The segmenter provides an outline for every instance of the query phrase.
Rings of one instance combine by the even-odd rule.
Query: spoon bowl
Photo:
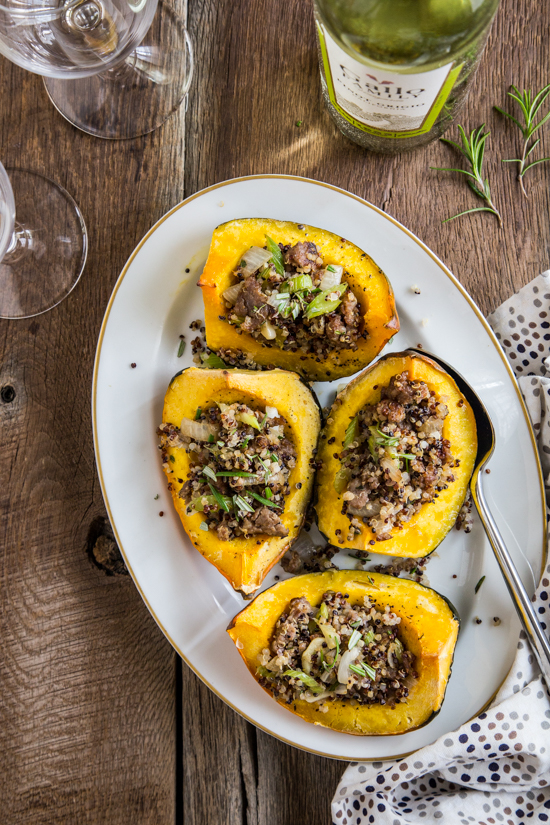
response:
[[[470,483],[470,487],[473,500],[517,611],[521,623],[530,642],[547,685],[550,688],[550,645],[516,567],[487,504],[483,488],[484,470],[494,451],[496,441],[494,428],[490,417],[482,401],[468,382],[450,365],[440,358],[424,350],[411,348],[411,351],[428,357],[443,368],[454,380],[471,407],[476,421],[478,446],[474,469]]]

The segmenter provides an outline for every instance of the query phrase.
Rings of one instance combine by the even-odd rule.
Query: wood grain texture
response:
[[[491,130],[486,169],[506,226],[501,232],[491,216],[480,214],[442,226],[440,218],[477,204],[460,177],[431,172],[429,166],[448,165],[453,152],[439,142],[407,156],[381,157],[364,151],[340,136],[321,100],[311,6],[303,0],[288,0],[283,6],[268,0],[190,0],[189,23],[198,63],[186,120],[187,155],[184,168],[184,115],[182,110],[153,135],[115,144],[88,137],[67,124],[50,105],[40,79],[0,59],[0,159],[7,165],[26,167],[62,183],[81,205],[89,228],[90,254],[82,280],[70,297],[55,310],[32,321],[0,322],[0,387],[14,387],[15,399],[0,403],[0,606],[0,756],[2,820],[12,825],[72,823],[171,823],[190,825],[329,825],[329,803],[344,765],[290,748],[249,725],[214,696],[186,667],[180,672],[173,653],[148,614],[129,577],[109,577],[92,565],[86,551],[90,525],[105,514],[94,465],[90,416],[90,392],[93,358],[102,316],[117,275],[134,246],[155,221],[186,194],[233,176],[263,173],[303,175],[336,184],[370,200],[409,227],[446,262],[487,313],[549,264],[549,167],[538,166],[527,180],[531,198],[522,199],[512,168],[499,159],[516,155],[519,135],[492,110],[492,103],[504,104],[510,82],[538,88],[547,83],[549,10],[534,0],[503,0],[482,66],[460,122],[470,129],[485,121]],[[549,155],[550,137],[542,137]]]
[[[80,282],[69,298],[51,312],[28,321],[0,322],[0,387],[12,386],[16,397],[9,403],[0,402],[0,547],[0,636],[3,642],[0,663],[0,821],[14,825],[85,823],[166,823],[175,821],[176,727],[175,654],[151,618],[129,577],[109,577],[93,565],[87,552],[89,526],[105,512],[94,463],[90,408],[93,359],[101,321],[113,285],[127,257],[148,228],[183,196],[184,110],[151,136],[121,143],[93,139],[67,124],[48,101],[41,79],[0,58],[0,154],[3,164],[34,170],[63,184],[79,203],[89,228],[90,255]]]

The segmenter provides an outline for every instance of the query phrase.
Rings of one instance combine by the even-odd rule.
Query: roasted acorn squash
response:
[[[317,475],[317,496],[316,507],[319,529],[333,545],[395,556],[417,558],[425,556],[437,547],[455,523],[466,495],[476,456],[477,440],[475,417],[471,408],[454,381],[440,366],[422,354],[406,351],[401,353],[388,354],[355,378],[337,395],[321,437],[318,459],[323,464]],[[389,540],[368,544],[373,538],[371,529],[365,525],[360,534],[351,536],[349,518],[342,513],[343,494],[336,491],[334,484],[341,463],[336,454],[341,451],[346,429],[358,411],[368,404],[378,403],[382,388],[389,384],[391,377],[408,371],[410,380],[424,381],[447,406],[449,411],[443,426],[443,437],[449,441],[452,454],[461,463],[453,472],[455,479],[433,502],[425,504],[401,529],[395,528]]]
[[[325,230],[286,221],[255,218],[234,220],[221,225],[214,230],[208,258],[199,282],[203,292],[207,344],[211,349],[234,348],[249,353],[259,365],[270,365],[298,372],[308,379],[325,381],[351,375],[370,363],[398,330],[399,325],[392,288],[386,276],[367,254],[353,244]],[[253,245],[265,247],[267,234],[277,243],[293,245],[301,241],[315,242],[322,255],[326,265],[341,264],[347,273],[344,277],[359,303],[364,327],[368,332],[368,338],[360,338],[357,350],[347,349],[335,351],[321,363],[312,356],[304,356],[258,341],[249,334],[228,323],[225,317],[228,312],[221,294],[235,282],[232,274],[245,252]]]
[[[258,659],[263,649],[268,648],[277,621],[292,598],[306,597],[312,606],[318,606],[327,590],[348,594],[350,603],[361,603],[365,594],[383,608],[386,604],[400,617],[399,638],[415,657],[414,666],[419,678],[411,685],[408,700],[393,707],[379,705],[360,705],[352,700],[327,700],[328,710],[325,714],[315,705],[302,700],[283,706],[303,719],[342,732],[359,735],[387,735],[404,733],[426,724],[441,707],[450,675],[454,649],[459,629],[459,620],[444,598],[434,591],[413,581],[364,571],[332,571],[301,575],[276,584],[256,597],[230,624],[228,632],[253,676],[258,680]]]
[[[256,408],[275,407],[286,420],[296,449],[296,463],[289,478],[290,492],[285,501],[285,509],[281,519],[289,532],[287,537],[259,536],[223,541],[212,531],[201,531],[202,513],[187,515],[185,501],[178,495],[189,469],[191,459],[183,448],[168,448],[169,459],[165,468],[175,506],[184,527],[195,547],[209,561],[227,578],[235,589],[247,594],[253,593],[260,585],[268,571],[283,555],[298,535],[313,488],[314,472],[310,462],[316,448],[320,429],[320,412],[318,403],[311,391],[296,374],[279,370],[264,372],[240,370],[207,370],[190,368],[181,372],[172,379],[164,400],[163,422],[179,426],[184,417],[193,418],[198,407],[206,408],[216,402],[228,403],[241,402]]]

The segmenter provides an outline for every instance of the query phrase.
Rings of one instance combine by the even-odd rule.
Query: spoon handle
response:
[[[483,491],[482,478],[484,463],[475,470],[471,485],[473,498],[488,538],[497,559],[522,625],[529,640],[547,685],[550,687],[550,644],[516,568],[487,504]]]

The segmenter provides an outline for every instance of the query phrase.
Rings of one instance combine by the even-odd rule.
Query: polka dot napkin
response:
[[[490,708],[478,717],[403,760],[389,762],[351,763],[345,772],[332,802],[333,825],[399,825],[439,823],[524,825],[550,821],[550,697],[522,630],[513,667]],[[546,483],[547,499],[550,503],[550,270],[541,275],[496,310],[488,319],[515,371],[535,429]],[[536,602],[544,629],[550,594],[550,565],[544,573],[536,595]]]

